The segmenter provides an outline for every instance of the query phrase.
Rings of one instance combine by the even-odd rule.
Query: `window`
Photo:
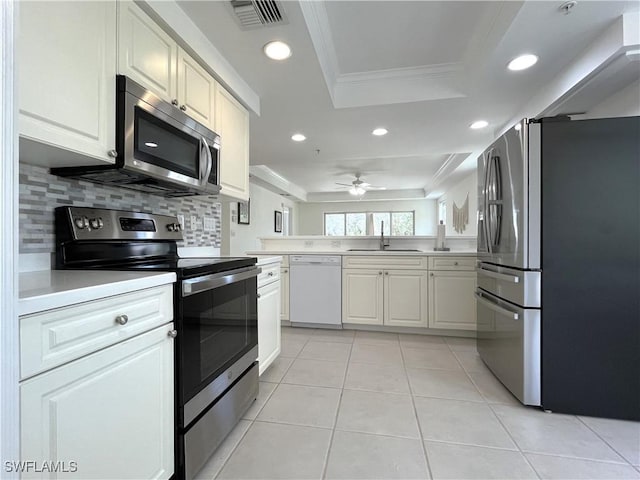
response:
[[[366,236],[368,231],[372,231],[375,236],[380,235],[380,228],[384,221],[384,235],[389,236],[409,236],[414,235],[415,229],[415,214],[412,210],[408,212],[360,212],[324,213],[324,234],[330,236]]]

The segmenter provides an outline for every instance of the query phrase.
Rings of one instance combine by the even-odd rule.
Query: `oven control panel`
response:
[[[138,212],[80,207],[61,207],[56,210],[56,222],[58,234],[65,231],[70,235],[69,240],[183,240],[181,225],[176,217]],[[63,229],[61,223],[67,224],[68,229]]]

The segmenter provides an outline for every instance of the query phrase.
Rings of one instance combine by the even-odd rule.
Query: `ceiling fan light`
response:
[[[360,196],[367,192],[366,191],[365,189],[359,186],[354,186],[350,188],[349,191],[350,194],[356,196]]]

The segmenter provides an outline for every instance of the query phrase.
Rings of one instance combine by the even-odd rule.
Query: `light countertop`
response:
[[[176,274],[170,272],[154,273],[144,272],[65,270],[44,270],[19,274],[19,296],[18,311],[19,315],[25,315],[101,298],[127,293],[133,291],[176,282]]]
[[[405,256],[476,256],[478,252],[468,250],[448,251],[444,252],[440,251],[427,250],[423,251],[404,251],[378,250],[356,251],[334,250],[260,250],[246,252],[247,255],[258,255],[262,256],[267,255],[332,255],[355,256],[377,256],[382,255]]]

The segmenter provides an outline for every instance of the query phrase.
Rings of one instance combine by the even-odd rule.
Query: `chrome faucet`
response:
[[[381,221],[381,232],[379,249],[383,251],[386,249],[384,248],[389,246],[389,244],[387,243],[385,243],[384,236],[384,221]]]

